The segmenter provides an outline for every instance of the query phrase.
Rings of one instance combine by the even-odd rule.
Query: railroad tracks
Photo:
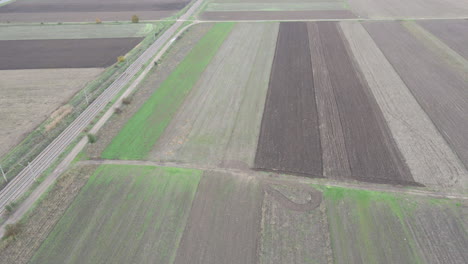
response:
[[[57,159],[84,130],[113,99],[126,87],[151,58],[153,58],[164,44],[175,34],[185,19],[189,18],[202,2],[201,0],[197,0],[178,21],[177,21],[168,29],[144,52],[97,98],[56,138],[26,167],[0,191],[0,215],[4,212],[6,206],[20,197],[29,189],[36,179],[41,174],[54,163]]]

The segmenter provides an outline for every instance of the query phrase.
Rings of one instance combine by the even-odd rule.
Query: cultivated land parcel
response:
[[[468,25],[464,19],[425,20],[420,17],[468,16],[458,1],[409,1],[404,12],[405,1],[313,1],[261,1],[217,0],[207,2],[199,18],[218,20],[325,18],[335,20],[354,17],[417,17],[413,20],[223,22],[199,23],[191,26],[171,47],[136,90],[97,134],[97,142],[86,147],[73,165],[23,219],[24,231],[15,238],[3,242],[0,259],[16,263],[89,263],[93,262],[140,263],[461,263],[468,263],[468,207],[466,194],[468,189],[468,89]]]
[[[159,0],[155,1],[143,0],[134,1],[130,0],[107,0],[98,2],[89,0],[65,0],[18,0],[8,5],[0,6],[0,22],[4,23],[9,22],[80,22],[84,21],[88,22],[92,22],[98,19],[105,21],[130,21],[132,15],[138,15],[140,19],[153,20],[169,17],[186,6],[191,1],[183,0]]]

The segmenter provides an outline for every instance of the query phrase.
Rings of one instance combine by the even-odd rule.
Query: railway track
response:
[[[29,189],[39,175],[49,168],[66,149],[96,117],[119,92],[130,83],[133,78],[151,58],[155,56],[159,50],[177,31],[187,18],[189,18],[202,2],[198,0],[187,10],[187,12],[168,29],[144,52],[97,98],[56,138],[26,167],[0,191],[0,215],[4,212],[6,206],[20,197]]]

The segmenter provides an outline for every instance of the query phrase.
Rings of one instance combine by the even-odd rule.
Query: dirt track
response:
[[[342,19],[357,18],[350,11],[344,10],[329,10],[325,11],[254,11],[246,12],[232,11],[214,12],[212,11],[204,12],[200,15],[200,19],[205,20],[288,20],[323,19]]]
[[[142,38],[112,38],[110,39],[83,39],[75,40],[71,39],[61,40],[8,40],[0,41],[0,70],[21,69],[69,68],[97,68],[110,66],[116,62],[118,56],[123,56],[142,40]]]

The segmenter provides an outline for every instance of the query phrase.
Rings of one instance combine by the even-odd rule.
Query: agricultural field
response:
[[[216,23],[200,40],[153,94],[129,120],[114,137],[102,151],[101,157],[107,159],[146,160],[187,164],[200,167],[216,167],[246,170],[253,169],[337,180],[348,180],[421,186],[433,188],[466,188],[466,137],[463,133],[467,121],[462,113],[467,111],[466,90],[462,88],[467,69],[460,63],[465,59],[434,36],[428,39],[429,31],[422,34],[428,40],[424,45],[420,36],[412,29],[425,30],[414,21],[398,22],[344,22]],[[374,40],[373,28],[396,26],[411,36],[421,53],[425,48],[441,51],[423,54],[428,59],[445,66],[437,72],[450,74],[453,93],[435,96],[422,90],[447,91],[433,74],[435,68],[421,71],[427,75],[423,81],[435,83],[421,86],[414,75],[405,76],[406,69],[401,71],[386,50],[390,45]],[[434,108],[424,104],[426,100],[451,102],[446,108]],[[210,52],[205,61],[198,60],[195,54],[203,54],[205,49]],[[462,49],[463,40],[452,44]],[[181,83],[181,75],[191,76]],[[416,56],[415,52],[408,52],[407,57]],[[455,109],[447,107],[454,104],[458,105]],[[414,78],[414,83],[404,78]],[[244,67],[237,67],[241,60]],[[437,59],[444,54],[444,60]]]
[[[354,14],[350,12],[347,2],[342,0],[326,0],[322,1],[312,0],[296,0],[287,2],[275,0],[257,0],[253,1],[237,0],[208,0],[199,18],[205,20],[291,20],[314,19],[342,19],[355,18]]]
[[[158,168],[145,166],[103,165],[97,169],[86,184],[32,259],[30,263],[84,263],[110,261],[114,263],[144,262],[159,263],[172,263],[183,232],[200,178],[201,172],[195,170],[168,168]]]
[[[468,258],[465,249],[468,238],[466,227],[467,206],[465,201],[430,198],[406,194],[380,192],[311,184],[284,178],[272,178],[256,173],[224,172],[217,170],[202,170],[152,166],[140,164],[129,165],[121,164],[102,164],[93,172],[80,171],[86,174],[91,173],[87,182],[61,217],[51,231],[43,241],[29,261],[17,263],[78,263],[93,261],[110,260],[114,263],[127,263],[134,260],[162,263],[292,263],[368,263],[376,261],[380,263],[464,263]],[[39,206],[32,213],[41,211]],[[24,224],[34,226],[34,222]],[[32,242],[41,238],[35,237]]]
[[[134,38],[145,37],[157,25],[151,24],[137,23],[139,24],[76,24],[58,25],[54,24],[34,25],[0,25],[0,40],[24,40],[55,39],[88,39],[127,38]]]
[[[1,93],[0,102],[3,107],[0,110],[0,119],[3,128],[0,132],[0,157],[3,157],[19,143],[31,132],[46,120],[50,120],[44,128],[43,133],[47,134],[71,113],[75,111],[74,106],[66,103],[94,80],[99,79],[108,67],[116,63],[118,56],[126,55],[137,46],[146,35],[159,29],[160,25],[150,24],[120,25],[78,25],[25,25],[21,26],[5,25],[0,26],[0,89]]]
[[[99,2],[88,0],[81,1],[69,0],[65,1],[59,0],[17,0],[5,5],[0,6],[0,23],[13,22],[78,22],[93,22],[97,19],[104,21],[130,21],[133,15],[137,15],[140,19],[149,20],[154,20],[169,17],[173,15],[186,6],[190,2],[187,0],[163,0],[153,1],[143,0],[133,1],[129,0],[121,1],[113,0],[99,1]]]
[[[41,124],[42,122],[50,117],[55,120],[59,120],[72,111],[71,107],[61,107],[64,103],[76,93],[80,91],[86,84],[96,78],[104,70],[101,68],[81,68],[76,69],[41,69],[19,70],[0,70],[0,91],[2,95],[0,98],[0,120],[2,123],[2,128],[0,131],[0,158],[4,155],[26,137],[28,133]]]
[[[124,55],[140,42],[143,38],[107,38],[105,39],[67,39],[63,40],[59,39],[49,40],[0,40],[0,59],[2,63],[0,70],[23,69],[65,68],[92,68],[90,67],[105,68],[115,63],[118,56]]]
[[[468,259],[468,255],[464,249],[468,242],[468,236],[466,232],[467,218],[467,205],[456,201],[395,195],[383,192],[378,192],[340,188],[326,188],[323,193],[325,205],[326,205],[334,263],[465,263]]]
[[[468,20],[468,4],[454,0],[292,0],[206,0],[186,31],[170,40],[171,46],[151,67],[142,81],[109,111],[110,118],[65,171],[52,186],[19,223],[19,234],[0,239],[0,259],[16,263],[194,263],[213,264],[246,263],[270,264],[283,263],[440,263],[457,264],[468,263],[468,100]],[[0,104],[13,106],[0,110],[0,118],[9,130],[0,136],[5,153],[29,131],[40,125],[47,130],[73,111],[74,105],[66,102],[99,75],[123,65],[115,63],[118,56],[144,50],[159,32],[157,23],[136,23],[0,25],[0,91],[8,96],[0,96]],[[128,20],[134,13],[144,20],[170,16],[188,4],[187,0],[79,2],[57,4],[57,0],[18,0],[0,7],[0,22],[11,17],[24,21],[61,21]]]

